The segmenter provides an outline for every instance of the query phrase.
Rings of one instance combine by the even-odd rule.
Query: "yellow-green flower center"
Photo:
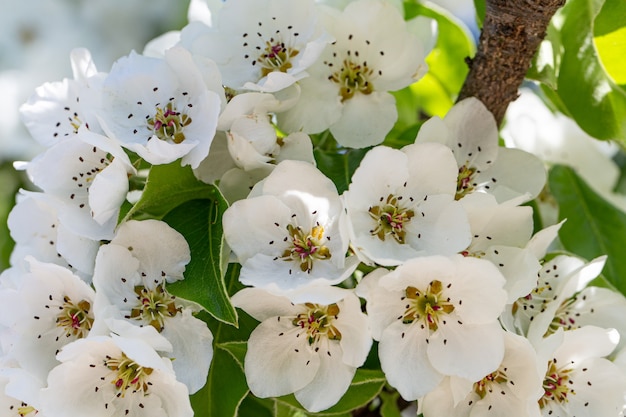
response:
[[[366,95],[373,92],[373,88],[370,79],[375,71],[368,67],[367,62],[360,63],[356,63],[351,60],[345,59],[340,69],[329,76],[329,80],[330,80],[336,83],[340,86],[340,93],[342,102],[351,98],[358,92]]]
[[[309,345],[312,345],[320,340],[323,336],[331,340],[341,340],[341,334],[337,328],[333,325],[333,321],[337,318],[340,310],[336,303],[327,306],[310,303],[305,303],[307,311],[299,314],[292,321],[293,325],[302,329],[305,331]]]
[[[131,310],[130,318],[140,319],[156,328],[160,332],[164,329],[165,318],[173,317],[182,310],[175,305],[175,297],[168,293],[162,284],[151,290],[143,286],[138,286],[134,289],[137,296],[138,303],[136,307]]]
[[[459,168],[457,180],[457,186],[455,199],[458,200],[466,195],[471,193],[474,189],[473,180],[473,176],[476,172],[476,168],[465,165]]]
[[[509,382],[508,378],[504,371],[500,370],[496,370],[496,371],[489,374],[479,381],[474,383],[473,388],[474,392],[482,399],[490,392],[493,390],[491,385],[498,384],[505,384]]]
[[[261,66],[261,73],[263,77],[274,71],[285,72],[292,67],[291,59],[298,55],[299,51],[296,49],[286,45],[284,42],[274,41],[270,42],[268,41],[264,50],[257,60],[257,61]]]
[[[171,102],[169,102],[164,108],[160,107],[156,107],[156,113],[154,117],[148,119],[147,122],[149,127],[159,139],[165,141],[170,140],[175,143],[178,144],[185,140],[184,128],[190,124],[192,120],[189,116],[175,110]]]
[[[571,388],[572,381],[570,380],[568,375],[572,372],[572,369],[558,368],[554,360],[550,360],[548,363],[548,369],[544,378],[543,385],[544,393],[543,397],[539,400],[539,404],[542,409],[550,401],[555,401],[560,404],[563,403],[568,402],[568,396],[577,394]]]
[[[390,194],[383,202],[381,197],[381,205],[370,207],[368,211],[372,219],[376,220],[376,227],[369,232],[373,235],[377,236],[380,240],[385,241],[386,237],[390,236],[400,244],[404,244],[406,235],[405,226],[414,216],[414,211],[409,209],[403,208],[400,204],[399,198]]]
[[[288,225],[287,228],[292,241],[290,247],[283,252],[282,259],[286,261],[297,261],[302,272],[310,272],[313,267],[314,260],[326,260],[331,258],[330,250],[324,244],[324,228],[320,225],[313,227],[310,231],[306,231],[298,226]]]
[[[82,300],[75,304],[68,296],[64,296],[64,303],[61,307],[61,311],[57,316],[56,321],[56,325],[64,329],[66,333],[66,336],[73,336],[77,338],[82,338],[86,337],[92,327],[94,319],[91,309],[90,301]]]
[[[21,417],[25,417],[30,415],[34,416],[39,412],[35,408],[22,402],[22,406],[18,407],[18,415]]]
[[[403,323],[409,324],[415,321],[421,322],[432,331],[436,331],[442,319],[447,315],[453,312],[455,308],[447,297],[443,294],[444,290],[442,282],[438,280],[432,280],[424,291],[418,289],[414,287],[410,286],[405,289],[405,295],[402,299],[406,302],[406,309],[403,317]]]
[[[110,370],[114,372],[111,382],[115,387],[118,393],[123,397],[127,389],[131,388],[133,393],[138,392],[142,392],[146,394],[148,390],[148,378],[154,370],[151,368],[143,367],[122,353],[120,357],[115,358],[107,356],[103,364]]]

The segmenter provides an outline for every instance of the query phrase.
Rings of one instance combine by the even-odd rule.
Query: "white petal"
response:
[[[416,326],[409,326],[397,320],[384,330],[379,345],[379,356],[382,368],[389,382],[401,395],[405,400],[410,401],[417,399],[428,393],[443,379],[443,375],[434,368],[427,356],[426,351],[428,346],[426,342],[427,335],[426,331],[419,330]]]
[[[304,407],[307,411],[314,412],[325,410],[338,402],[348,389],[356,371],[355,367],[346,364],[341,361],[342,353],[342,349],[336,341],[327,340],[319,351],[327,352],[319,355],[320,359],[319,368],[315,377],[310,383],[303,388],[295,392],[295,397]]]
[[[309,346],[306,337],[296,337],[300,330],[287,320],[270,319],[261,323],[252,333],[248,341],[248,348],[244,364],[247,381],[251,391],[255,395],[262,398],[285,395],[303,388],[313,380],[320,366],[320,357]]]
[[[397,120],[397,110],[395,104],[395,98],[389,93],[376,91],[367,95],[357,93],[351,98],[344,102],[341,112],[341,118],[330,126],[330,131],[340,145],[352,148],[363,148],[380,144]]]

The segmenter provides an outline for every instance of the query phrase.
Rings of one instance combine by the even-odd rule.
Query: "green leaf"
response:
[[[411,89],[419,100],[429,104],[429,108],[425,109],[428,114],[443,116],[441,107],[443,103],[452,105],[455,101],[469,71],[468,67],[465,63],[465,59],[471,57],[475,54],[475,46],[473,37],[463,23],[446,10],[431,3],[428,6],[411,2],[405,3],[406,15],[411,16],[420,15],[436,19],[438,27],[438,35],[435,47],[427,57],[426,62],[428,66],[428,76],[414,84]],[[432,97],[441,97],[442,102],[438,103]],[[447,95],[447,100],[442,97],[441,90]],[[419,121],[414,119],[413,123]]]
[[[346,414],[355,409],[360,408],[366,405],[370,402],[379,394],[386,382],[384,374],[379,370],[371,370],[362,368],[357,370],[354,378],[348,390],[337,404],[330,408],[320,413],[306,413],[311,416],[334,416]],[[293,395],[277,398],[276,401],[290,407],[300,409],[301,407]]]
[[[557,80],[557,91],[564,105],[582,129],[592,136],[601,139],[616,139],[626,144],[626,92],[617,86],[605,69],[594,42],[594,20],[605,0],[570,0],[561,12],[564,20],[561,32],[561,39],[564,47]]]
[[[621,292],[626,294],[626,258],[623,253],[623,249],[626,245],[626,214],[603,199],[592,190],[571,168],[563,166],[556,166],[551,169],[549,177],[550,190],[559,204],[559,219],[568,219],[558,232],[563,248],[588,260],[605,254],[609,256],[603,273],[606,279]]]
[[[219,193],[214,186],[199,181],[194,175],[190,166],[182,167],[179,160],[166,165],[155,165],[151,167],[144,190],[140,199],[126,215],[124,220],[149,218],[160,219],[173,209],[188,201],[196,199],[217,199]]]
[[[538,50],[533,59],[532,64],[526,76],[528,78],[541,82],[553,90],[557,90],[557,77],[560,64],[562,51],[561,36],[560,31],[551,23],[547,29],[546,36],[539,46]]]
[[[369,149],[350,149],[340,153],[333,151],[328,151],[316,149],[314,153],[318,169],[334,182],[340,194],[347,189],[350,183],[352,175]]]
[[[400,394],[396,391],[391,392],[381,391],[380,395],[381,401],[380,413],[381,417],[402,417],[397,402]]]
[[[484,0],[474,0],[474,4],[476,9],[477,16],[477,20],[478,20],[480,27],[483,23],[485,18],[486,12],[486,1]]]
[[[209,312],[216,319],[233,325],[237,325],[237,314],[230,301],[224,279],[224,242],[221,218],[228,205],[216,189],[213,200],[205,199],[191,200],[171,210],[163,219],[171,226],[184,236],[191,249],[191,260],[185,271],[185,279],[168,285],[168,290],[177,296],[197,302]]]
[[[0,165],[0,192],[0,272],[4,269],[10,267],[9,258],[14,246],[13,240],[11,239],[7,223],[7,218],[15,203],[15,195],[19,188],[24,186],[22,176],[24,174],[16,172],[11,163],[4,163]]]
[[[622,0],[606,0],[602,8],[595,21],[594,32],[594,38],[595,44],[603,64],[607,72],[618,85],[626,86],[626,2]]]
[[[200,391],[191,396],[192,406],[197,417],[234,417],[238,416],[238,408],[241,403],[248,393],[248,389],[243,368],[243,362],[239,359],[238,355],[234,355],[229,348],[236,349],[236,347],[223,344],[216,344],[207,383]]]

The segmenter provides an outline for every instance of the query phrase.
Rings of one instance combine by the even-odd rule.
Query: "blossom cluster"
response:
[[[312,0],[230,0],[195,16],[181,32],[154,40],[142,54],[133,52],[117,61],[108,72],[98,71],[85,48],[72,52],[73,79],[43,84],[20,110],[26,127],[46,150],[23,167],[40,192],[22,192],[8,222],[15,245],[10,267],[0,277],[0,409],[11,416],[193,416],[190,396],[204,387],[213,359],[213,333],[198,314],[204,308],[196,300],[177,297],[168,288],[184,280],[194,253],[182,232],[167,224],[162,215],[126,216],[141,199],[152,168],[169,163],[192,171],[199,183],[214,184],[229,203],[221,222],[229,262],[240,265],[238,279],[243,287],[229,301],[259,322],[248,338],[243,366],[249,392],[261,399],[292,394],[309,413],[325,410],[340,402],[357,372],[373,356],[389,384],[407,401],[416,401],[424,417],[497,415],[534,416],[621,416],[626,405],[626,358],[621,341],[626,300],[613,290],[586,286],[602,271],[604,257],[587,262],[571,255],[548,253],[560,225],[533,232],[533,209],[525,204],[538,196],[546,183],[543,162],[527,152],[499,146],[497,122],[480,101],[471,97],[454,105],[444,118],[434,117],[424,122],[412,143],[398,149],[382,144],[398,118],[393,92],[408,87],[427,72],[425,57],[434,44],[434,23],[422,16],[406,21],[400,8],[386,0],[317,3]],[[352,148],[365,150],[344,191],[316,166],[313,135],[333,137],[338,155]]]

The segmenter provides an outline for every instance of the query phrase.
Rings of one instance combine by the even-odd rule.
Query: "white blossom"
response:
[[[443,143],[452,149],[458,165],[457,199],[476,191],[486,192],[495,196],[498,203],[527,194],[527,200],[536,197],[542,189],[546,180],[545,170],[541,161],[533,155],[518,149],[498,147],[498,128],[492,114],[487,109],[478,99],[471,97],[461,101],[452,107],[444,119],[434,117],[430,119],[421,127],[416,139],[415,143],[432,142]]]
[[[287,298],[273,295],[261,289],[247,288],[233,295],[233,305],[241,308],[261,322],[250,336],[244,365],[247,381],[252,393],[261,398],[278,396],[294,393],[296,398],[308,411],[315,412],[327,409],[339,401],[350,385],[357,368],[363,364],[371,347],[372,341],[365,314],[361,312],[359,299],[350,290],[344,290],[331,304],[320,304],[314,303],[294,304]]]
[[[42,409],[46,417],[86,416],[99,417],[127,416],[132,417],[193,417],[187,387],[176,379],[170,359],[161,358],[149,344],[140,339],[122,338],[114,335],[110,337],[98,336],[83,339],[68,345],[59,353],[58,358],[62,363],[53,369],[48,376],[48,385],[41,393]]]
[[[335,40],[322,54],[318,61],[309,70],[311,76],[298,82],[302,89],[301,97],[294,108],[278,115],[280,127],[289,132],[302,130],[308,133],[318,133],[328,128],[340,145],[359,148],[380,144],[397,119],[395,100],[388,92],[401,89],[413,83],[422,76],[426,68],[424,60],[426,52],[422,40],[410,32],[403,17],[395,6],[386,1],[376,0],[358,0],[348,4],[343,11],[328,7],[324,8],[324,24]]]
[[[195,54],[203,55],[215,60],[223,75],[224,85],[235,90],[247,90],[275,92],[286,88],[307,75],[307,68],[315,62],[330,39],[318,22],[315,4],[312,0],[231,0],[219,9],[215,15],[211,17],[213,26],[204,30],[196,23],[189,29],[182,29],[182,44],[186,46]]]
[[[107,245],[102,246],[97,254],[93,281],[96,289],[96,302],[94,307],[97,314],[94,330],[101,334],[106,334],[117,327],[116,320],[124,320],[138,327],[148,327],[140,337],[155,337],[155,330],[172,345],[171,351],[162,353],[174,359],[173,365],[178,379],[187,385],[192,394],[204,386],[213,352],[212,347],[213,337],[206,324],[192,315],[198,309],[195,304],[176,297],[168,292],[167,283],[182,279],[185,266],[190,260],[188,244],[180,234],[163,222],[155,220],[126,221],[120,226],[114,239]]]
[[[452,153],[447,147],[437,144],[408,145],[400,151],[385,147],[376,147],[368,152],[355,172],[348,190],[343,194],[352,246],[359,256],[368,263],[374,262],[385,266],[396,265],[417,256],[441,254],[450,255],[465,250],[471,241],[470,227],[462,205],[454,200],[455,190],[456,166]]]
[[[239,278],[242,283],[266,289],[271,292],[288,296],[295,302],[324,302],[328,286],[344,281],[357,266],[358,260],[354,256],[346,258],[348,239],[340,220],[343,210],[335,185],[311,164],[299,161],[282,161],[265,180],[257,185],[249,198],[235,202],[223,215],[224,232],[226,240],[242,267]]]
[[[388,382],[407,400],[414,400],[429,393],[447,376],[456,376],[475,382],[499,368],[504,355],[504,333],[497,320],[506,302],[506,293],[503,289],[504,278],[493,264],[483,260],[456,255],[452,257],[434,256],[415,258],[407,261],[390,272],[381,268],[365,276],[357,288],[357,293],[367,300],[366,306],[373,338],[379,341],[379,357]]]
[[[59,363],[54,357],[63,346],[75,340],[86,337],[92,328],[94,317],[93,305],[95,296],[93,289],[70,271],[57,265],[39,262],[32,258],[28,258],[29,271],[21,276],[21,280],[15,289],[3,288],[0,292],[0,322],[12,330],[9,340],[10,347],[7,354],[16,360],[20,367],[28,371],[42,380],[45,380],[47,373]]]
[[[544,374],[543,388],[545,392],[539,402],[543,417],[592,416],[620,417],[624,408],[626,392],[626,374],[616,365],[606,358],[615,348],[618,342],[619,336],[615,330],[598,328],[594,326],[586,326],[579,329],[568,331],[561,330],[536,344],[539,359],[538,367]]]
[[[485,415],[527,417],[537,417],[541,416],[538,402],[545,392],[542,387],[543,376],[533,364],[537,363],[537,355],[533,347],[527,339],[509,332],[504,334],[505,348],[505,355],[498,369],[477,381],[469,381],[454,377],[446,377],[438,387],[423,398],[422,410],[425,417],[476,417]]]
[[[218,115],[225,100],[219,72],[212,61],[193,56],[183,48],[177,47],[166,51],[164,58],[147,57],[132,53],[116,62],[104,82],[103,89],[103,113],[101,121],[105,132],[116,139],[125,147],[135,152],[151,164],[166,164],[182,158],[182,164],[196,168],[207,155],[216,129]]]

